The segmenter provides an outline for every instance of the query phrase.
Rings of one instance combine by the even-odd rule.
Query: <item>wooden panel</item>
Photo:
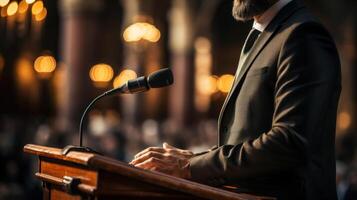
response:
[[[66,155],[61,155],[61,149],[47,147],[29,144],[24,147],[24,151],[31,154],[38,155],[42,159],[40,168],[42,173],[51,175],[60,178],[64,176],[71,176],[80,178],[82,182],[91,186],[97,187],[98,175],[96,171],[104,171],[111,176],[121,178],[109,180],[108,178],[109,183],[102,182],[101,190],[102,194],[107,193],[113,193],[120,191],[123,195],[126,190],[126,195],[130,196],[135,191],[130,189],[135,187],[146,188],[142,194],[145,195],[153,195],[159,193],[166,195],[168,191],[176,191],[173,193],[183,196],[194,196],[199,198],[215,200],[221,200],[274,199],[270,197],[265,197],[236,193],[209,186],[157,172],[140,169],[122,162],[103,156],[97,154],[72,151]]]
[[[82,166],[67,162],[55,161],[57,162],[49,161],[48,159],[42,158],[41,161],[41,173],[50,175],[61,179],[65,176],[68,176],[81,179],[81,182],[94,187],[98,186],[97,185],[97,172],[92,170],[87,169]]]
[[[191,195],[170,189],[149,184],[143,181],[139,181],[127,178],[127,177],[116,174],[105,172],[107,171],[100,171],[99,176],[99,180],[97,192],[98,196],[113,196],[115,195],[124,196],[128,198],[132,198],[136,197],[139,198],[143,197],[161,199],[200,199]]]

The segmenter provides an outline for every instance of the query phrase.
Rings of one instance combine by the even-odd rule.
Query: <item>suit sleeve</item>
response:
[[[215,145],[213,146],[209,149],[201,152],[196,153],[192,156],[196,157],[194,156],[199,156],[205,154],[218,148],[218,147],[219,146]]]
[[[242,180],[262,176],[268,176],[305,165],[309,159],[311,145],[315,145],[312,139],[313,135],[321,132],[319,124],[324,122],[324,111],[329,107],[333,96],[339,93],[340,83],[340,68],[338,56],[334,43],[323,27],[317,23],[311,22],[296,26],[281,46],[276,73],[276,79],[274,91],[274,112],[271,130],[262,134],[257,138],[234,145],[225,145],[204,154],[193,157],[190,161],[191,178],[196,181],[208,184],[223,184],[228,177]]]

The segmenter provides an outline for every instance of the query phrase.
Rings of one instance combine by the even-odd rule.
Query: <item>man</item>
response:
[[[242,51],[233,86],[222,108],[219,119],[219,137],[218,146],[200,154],[193,154],[189,151],[175,148],[165,144],[163,148],[157,147],[151,147],[137,154],[131,164],[146,169],[164,172],[172,175],[215,186],[224,185],[238,185],[237,191],[272,196],[282,199],[336,199],[334,145],[336,113],[339,96],[341,88],[340,81],[340,63],[334,42],[323,27],[307,10],[298,0],[234,0],[233,15],[237,20],[247,21],[254,18],[253,30],[249,33]]]

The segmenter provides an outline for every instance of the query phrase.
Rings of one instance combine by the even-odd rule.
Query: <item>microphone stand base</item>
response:
[[[101,155],[102,154],[88,147],[80,146],[68,145],[64,147],[61,152],[62,155],[66,155],[70,152],[73,151],[82,152],[93,153]]]

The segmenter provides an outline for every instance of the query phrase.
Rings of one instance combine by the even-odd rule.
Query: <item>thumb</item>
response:
[[[167,144],[169,143],[164,142],[163,144],[163,148],[168,149],[177,149],[177,148],[172,146],[172,145]]]
[[[168,144],[169,143],[164,142],[163,144],[163,148],[166,149],[174,150],[185,156],[185,157],[188,156],[188,158],[192,157],[193,154],[194,153],[188,150],[180,149]]]

